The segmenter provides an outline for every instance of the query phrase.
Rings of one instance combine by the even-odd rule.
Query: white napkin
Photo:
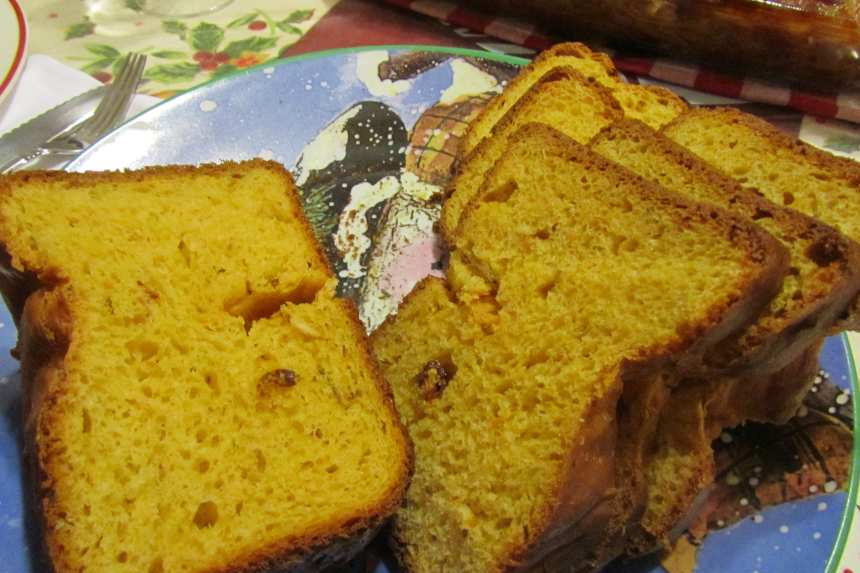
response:
[[[99,82],[87,74],[64,64],[46,55],[32,54],[28,58],[24,69],[13,91],[6,99],[0,109],[0,135],[51,108],[79,94],[98,86]],[[137,95],[132,101],[126,117],[131,117],[162,101],[152,96]]]

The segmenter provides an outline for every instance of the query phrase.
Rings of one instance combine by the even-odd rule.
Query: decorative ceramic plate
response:
[[[0,0],[0,103],[8,95],[15,83],[24,65],[27,42],[27,27],[23,11],[16,0]]]
[[[166,102],[128,122],[99,143],[69,168],[75,170],[97,170],[261,157],[276,159],[292,169],[301,187],[307,213],[341,279],[340,294],[355,299],[368,329],[376,327],[419,278],[438,271],[440,254],[432,227],[439,214],[439,194],[450,176],[455,147],[469,120],[516,72],[523,60],[480,52],[424,47],[388,47],[312,54],[268,64],[206,85]],[[751,425],[725,433],[715,443],[718,477],[697,518],[665,564],[674,573],[694,570],[703,573],[836,572],[857,562],[856,526],[857,469],[850,470],[857,448],[853,390],[857,388],[848,335],[827,340],[821,358],[821,371],[798,416],[785,426]],[[15,361],[6,352],[15,342],[14,326],[5,310],[0,316],[0,376],[0,488],[0,546],[8,556],[0,561],[0,572],[23,573],[31,570],[30,541],[23,512],[19,435],[20,382]],[[658,557],[611,565],[613,572],[664,572]],[[353,564],[355,571],[385,571],[377,555],[365,554]],[[779,123],[800,124],[800,117]]]

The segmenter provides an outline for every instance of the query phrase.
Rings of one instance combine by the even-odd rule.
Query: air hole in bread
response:
[[[428,401],[432,401],[441,396],[445,389],[456,374],[457,368],[452,359],[449,353],[427,362],[419,373],[415,376],[414,380],[423,398]]]
[[[126,563],[128,560],[128,553],[125,551],[121,551],[117,556],[117,561],[120,563]]]
[[[337,472],[339,468],[336,464],[332,464],[326,468],[326,472],[330,474],[336,473]]]
[[[530,355],[527,359],[525,363],[525,367],[528,368],[547,362],[549,358],[545,352],[541,351]]]
[[[532,236],[534,237],[541,240],[546,240],[551,236],[551,232],[549,230],[545,229],[540,229]]]
[[[265,472],[267,465],[267,461],[265,456],[260,449],[255,449],[254,452],[255,456],[255,460],[257,469],[261,472]]]
[[[496,202],[501,203],[509,200],[518,187],[517,183],[513,179],[505,183],[486,193],[482,198],[484,202],[489,203]]]
[[[148,569],[148,573],[164,573],[163,559],[160,556],[151,562]]]
[[[159,347],[157,343],[153,341],[141,338],[136,338],[126,343],[126,347],[133,358],[142,361],[146,361],[151,359],[158,353]]]
[[[199,504],[194,516],[193,521],[196,526],[201,529],[213,526],[217,523],[218,517],[218,512],[217,505],[211,501],[207,501]]]
[[[209,372],[204,375],[204,381],[214,394],[220,393],[220,384],[217,375],[211,372]]]
[[[244,504],[242,500],[235,505],[235,511],[236,515],[241,515],[243,508]]]
[[[783,195],[782,202],[783,200],[783,205],[787,206],[793,204],[795,200],[795,198],[793,194],[789,192],[784,192]]]
[[[548,276],[537,283],[537,291],[540,296],[545,299],[549,296],[550,292],[554,289],[558,282],[559,276],[559,270],[555,270]]]
[[[200,459],[195,462],[194,468],[197,472],[202,474],[207,472],[210,466],[210,462],[205,459]]]
[[[276,291],[254,292],[250,285],[246,285],[246,292],[239,296],[227,301],[223,307],[229,314],[243,318],[245,330],[249,331],[255,321],[270,318],[285,304],[307,304],[313,302],[317,294],[324,287],[324,276],[315,274],[303,277],[294,288],[288,291]]]
[[[89,414],[88,410],[84,409],[82,413],[82,431],[85,433],[90,433],[92,425],[91,418]]]

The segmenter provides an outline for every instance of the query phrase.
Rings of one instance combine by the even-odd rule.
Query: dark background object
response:
[[[701,64],[730,73],[769,78],[814,91],[826,91],[860,87],[860,0],[491,0],[463,0],[463,4],[470,5],[491,14],[507,14],[542,24],[566,39],[600,41],[611,47],[635,49]]]

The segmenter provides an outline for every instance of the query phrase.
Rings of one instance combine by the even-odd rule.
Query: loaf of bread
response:
[[[664,128],[663,133],[745,187],[752,189],[774,203],[785,206],[815,218],[835,228],[851,239],[860,242],[860,166],[852,160],[837,157],[787,136],[763,120],[733,109],[695,109],[684,113]],[[845,314],[843,328],[860,329],[860,301],[856,300]]]
[[[558,44],[541,53],[508,84],[503,92],[493,99],[471,123],[462,143],[461,155],[465,157],[475,149],[481,141],[490,136],[494,128],[517,102],[548,72],[559,67],[568,67],[577,71],[588,80],[607,88],[621,105],[627,118],[637,119],[656,129],[667,123],[688,107],[675,93],[664,88],[627,83],[606,54],[591,51],[588,47],[580,43],[567,42]],[[564,111],[564,105],[556,104],[549,107],[559,112]]]
[[[46,548],[55,571],[213,572],[283,570],[313,572],[358,552],[401,502],[411,471],[411,446],[395,411],[388,386],[379,375],[352,304],[334,297],[335,281],[305,219],[290,176],[278,163],[256,161],[195,167],[167,167],[120,173],[21,173],[0,179],[0,238],[8,264],[2,285],[20,325],[19,353],[25,385],[26,446]]]
[[[614,483],[616,440],[615,409],[626,381],[703,354],[720,339],[750,323],[778,290],[787,265],[787,254],[775,239],[758,227],[721,210],[692,203],[658,188],[546,126],[531,123],[512,135],[508,147],[465,212],[455,235],[448,283],[427,278],[407,298],[398,312],[373,333],[372,344],[416,447],[416,472],[404,506],[396,515],[392,531],[394,547],[409,571],[500,571],[529,566],[574,544],[582,531],[603,531],[593,511],[610,494]]]

